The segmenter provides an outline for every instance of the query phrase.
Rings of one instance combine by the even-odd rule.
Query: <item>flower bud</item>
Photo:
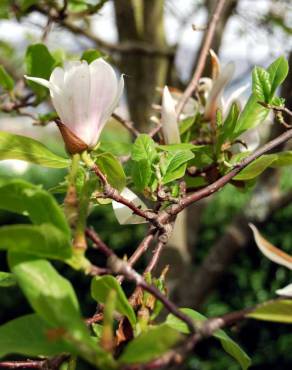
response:
[[[60,122],[57,123],[66,145],[67,150],[72,154],[81,152],[87,149],[94,148],[97,143],[102,130],[105,124],[117,106],[122,94],[124,86],[123,76],[118,80],[112,67],[100,57],[89,65],[86,61],[67,62],[63,68],[58,67],[53,70],[49,80],[50,81],[40,78],[24,76],[28,79],[49,88],[53,104],[60,118]]]

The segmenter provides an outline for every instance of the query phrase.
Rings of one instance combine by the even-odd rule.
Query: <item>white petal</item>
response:
[[[180,138],[177,120],[177,116],[175,108],[175,104],[172,98],[167,86],[165,86],[163,90],[162,103],[161,121],[163,134],[166,144],[175,144],[180,143]]]
[[[235,101],[239,100],[243,95],[245,91],[249,88],[250,84],[248,83],[240,87],[231,93],[231,94],[228,98],[223,104],[223,111],[224,115],[228,114],[231,104]]]
[[[291,270],[292,270],[292,257],[281,250],[277,248],[265,239],[259,232],[257,228],[253,224],[249,223],[249,225],[253,232],[256,244],[264,255],[272,261],[278,264],[286,267]]]
[[[65,119],[64,124],[77,136],[87,144],[89,145],[94,131],[94,128],[89,119],[88,104],[90,88],[90,82],[89,67],[86,61],[79,63],[75,63],[71,68],[66,70],[64,74],[64,84],[61,97],[60,95],[63,112]]]
[[[292,298],[292,283],[287,286],[281,289],[279,289],[276,291],[276,295],[277,293],[278,295]]]
[[[222,70],[218,77],[214,82],[211,90],[208,96],[205,111],[205,116],[206,118],[210,118],[213,113],[213,110],[217,108],[218,104],[218,101],[223,92],[224,87],[226,86],[233,76],[235,68],[235,65],[232,63],[228,63]]]
[[[132,213],[134,212],[124,205],[113,200],[112,204],[113,210],[116,217],[118,221],[121,225],[130,224],[138,224],[147,223],[147,221],[143,218]],[[140,207],[142,209],[147,209],[146,205],[145,205],[139,197],[129,189],[125,188],[121,193],[122,196],[128,200],[133,202],[136,206],[136,207]]]
[[[50,82],[52,86],[60,91],[63,89],[64,85],[64,70],[60,67],[56,67],[53,71],[50,77]]]
[[[92,123],[95,129],[94,135],[92,139],[92,145],[95,145],[99,137],[101,131],[116,105],[119,99],[123,89],[123,78],[120,81],[119,87],[116,75],[113,68],[101,58],[99,58],[90,64],[89,68],[90,72],[90,78],[91,84],[90,89],[88,110],[89,114],[89,119]]]
[[[32,81],[41,85],[49,89],[51,88],[51,86],[50,81],[47,80],[42,78],[32,77],[25,75],[23,76],[28,80]]]

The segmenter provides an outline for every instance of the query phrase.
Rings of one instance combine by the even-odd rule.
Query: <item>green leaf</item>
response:
[[[132,158],[134,161],[147,160],[151,166],[153,161],[154,161],[157,155],[154,141],[146,134],[140,134],[134,143],[133,147],[132,148]]]
[[[183,120],[179,122],[179,132],[181,136],[183,134],[187,131],[192,127],[195,122],[196,118],[196,116],[192,116],[194,117],[188,117]]]
[[[49,324],[59,329],[68,341],[81,356],[94,365],[101,365],[102,369],[108,368],[111,369],[112,357],[101,349],[91,338],[90,334],[81,316],[79,305],[73,288],[70,282],[61,276],[51,264],[46,260],[39,259],[28,255],[23,255],[19,253],[9,252],[8,257],[9,266],[16,278],[18,284],[32,307],[39,316]],[[108,365],[106,368],[104,364]]]
[[[231,138],[236,126],[240,111],[237,103],[235,101],[231,106],[231,107],[222,127],[220,127],[220,133],[218,137],[217,144],[216,142],[217,151],[221,150],[221,147],[225,140]]]
[[[286,151],[282,152],[273,154],[275,157],[275,159],[273,163],[272,161],[271,167],[275,167],[290,166],[292,165],[292,151]]]
[[[29,356],[51,356],[59,354],[63,352],[68,352],[71,350],[70,346],[60,339],[49,340],[49,331],[55,328],[47,323],[36,314],[25,315],[8,322],[0,327],[0,357],[2,357],[13,354],[19,354]]]
[[[48,148],[41,143],[31,138],[23,136],[0,131],[0,160],[9,159],[17,159],[40,165],[44,167],[55,168],[65,168],[69,166],[69,160],[65,158],[59,156],[50,151]]]
[[[29,183],[18,179],[8,181],[0,187],[0,191],[1,195],[0,200],[0,209],[1,209],[20,214],[26,214],[34,224],[39,225],[45,223],[50,223],[62,231],[69,237],[71,233],[64,214],[60,207],[52,195],[38,186]]]
[[[132,170],[132,175],[133,181],[135,185],[139,191],[143,191],[144,189],[149,183],[150,182],[152,173],[151,168],[149,162],[145,159],[143,160],[137,161],[133,161]]]
[[[253,94],[249,98],[240,116],[233,134],[233,138],[235,138],[247,130],[255,127],[266,119],[269,112],[269,110],[262,106],[258,104],[258,98],[253,88]],[[267,83],[266,78],[266,74],[263,75],[264,82],[262,82],[265,87],[262,91],[266,95],[270,84],[270,91],[268,99],[266,102],[269,103],[272,101],[276,88],[282,83],[286,76],[288,72],[288,64],[284,57],[280,57],[268,67],[267,71],[269,75],[269,83]]]
[[[220,341],[222,346],[224,350],[240,364],[242,369],[244,370],[248,369],[251,364],[251,361],[248,355],[241,349],[239,345],[235,342],[222,330],[218,330],[212,335]],[[167,317],[166,324],[182,333],[187,334],[190,332],[186,324],[170,313]],[[204,321],[208,319],[203,315],[198,312],[188,308],[184,308],[180,310],[192,318],[195,321]]]
[[[283,55],[277,59],[269,66],[267,70],[269,74],[270,78],[271,88],[271,95],[275,95],[274,94],[277,88],[285,79],[288,74],[289,68],[288,62]]]
[[[124,172],[123,168],[120,162],[110,153],[105,152],[100,154],[95,158],[95,162],[102,172],[102,173],[106,175],[108,182],[116,189],[120,191],[123,190],[126,185],[126,176]]]
[[[119,359],[119,362],[123,364],[133,364],[144,363],[154,359],[162,355],[179,341],[181,337],[177,331],[171,328],[167,325],[160,325],[150,329],[146,332],[144,332],[130,342],[126,347]]]
[[[165,184],[175,180],[182,177],[184,175],[186,168],[186,162],[187,162],[193,158],[194,158],[194,154],[189,150],[183,150],[185,151],[168,152],[165,157],[165,158],[162,159],[161,166],[162,176],[163,174],[162,180],[163,184]]]
[[[6,272],[1,272],[0,270],[0,287],[8,287],[16,285],[16,281],[13,275],[13,274]]]
[[[157,148],[164,151],[173,151],[190,150],[195,151],[201,149],[202,146],[200,145],[196,145],[189,143],[181,143],[179,144],[162,145],[158,145]]]
[[[271,301],[260,305],[254,310],[250,313],[246,316],[254,319],[268,321],[284,323],[292,324],[292,300],[285,300]]]
[[[116,307],[117,311],[126,316],[129,320],[129,321],[133,327],[136,322],[136,317],[134,311],[132,307],[129,303],[127,298],[119,283],[114,277],[109,275],[107,275],[100,277],[96,277],[92,280],[91,287],[91,294],[94,299],[100,303],[106,303],[106,300],[110,291],[113,290],[117,293],[116,300]]]
[[[114,155],[117,156],[129,155],[131,152],[132,144],[127,142],[109,141],[104,141],[101,141],[99,148],[101,150],[105,152],[109,152]]]
[[[81,60],[84,60],[88,62],[88,64],[89,64],[95,60],[101,57],[104,57],[104,53],[101,52],[101,51],[94,49],[89,49],[85,51],[84,51],[81,57]]]
[[[51,74],[54,68],[56,67],[57,63],[47,48],[44,44],[39,43],[39,44],[30,45],[27,49],[25,57],[25,64],[27,75],[35,77],[43,78],[49,80]],[[38,97],[40,101],[48,95],[48,89],[36,83],[31,81],[27,81],[27,83],[32,89]]]
[[[268,103],[270,99],[272,86],[271,87],[270,77],[269,73],[267,71],[260,67],[256,67],[253,69],[252,76],[252,90],[255,97],[259,100]]]
[[[10,76],[2,65],[0,65],[0,87],[1,85],[3,89],[9,91],[13,90],[14,86],[14,81],[11,76]]]
[[[72,255],[72,250],[69,238],[60,230],[51,224],[42,224],[40,225],[12,225],[0,227],[0,250],[16,251],[24,253],[27,253],[41,257],[64,260],[69,259]]]
[[[242,170],[239,174],[234,177],[234,180],[250,180],[258,176],[266,169],[275,161],[276,157],[276,156],[272,154],[270,155],[264,155],[260,157],[254,161]]]

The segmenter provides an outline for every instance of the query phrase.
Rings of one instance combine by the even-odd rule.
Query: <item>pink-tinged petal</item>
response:
[[[283,288],[276,290],[276,294],[280,295],[281,296],[292,298],[292,283],[287,286]]]
[[[116,217],[118,221],[121,225],[130,224],[138,224],[147,223],[147,221],[143,218],[134,214],[133,213],[129,208],[119,202],[113,201],[112,204],[113,210]],[[140,207],[142,209],[146,210],[147,208],[146,206],[138,196],[129,189],[125,188],[121,193],[122,196],[136,205],[136,207]]]
[[[88,103],[90,87],[90,82],[89,67],[87,62],[81,62],[77,65],[72,65],[71,69],[65,70],[64,79],[64,85],[61,98],[61,106],[65,109],[64,116],[66,116],[66,121],[63,122],[72,132],[87,144],[90,145],[93,129],[89,120]]]
[[[100,134],[100,133],[109,117],[112,113],[112,107],[116,99],[119,92],[117,77],[112,67],[102,59],[100,58],[90,64],[89,68],[90,72],[90,90],[88,108],[89,120],[94,128],[95,130],[92,138],[92,142],[90,145],[95,146]]]
[[[281,250],[277,248],[268,241],[262,236],[258,230],[254,225],[250,223],[249,225],[253,232],[256,244],[264,255],[272,261],[278,264],[286,267],[291,270],[292,270],[292,257]]]
[[[175,104],[172,98],[167,86],[165,86],[163,90],[161,118],[162,130],[166,145],[167,144],[176,144],[181,142],[180,137],[177,120],[177,116],[175,108]]]
[[[51,86],[50,81],[47,80],[42,78],[32,77],[25,75],[23,76],[28,80],[32,81],[45,87],[49,89],[51,88]]]

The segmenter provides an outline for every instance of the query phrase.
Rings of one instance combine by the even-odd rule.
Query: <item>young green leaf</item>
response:
[[[234,180],[250,180],[255,178],[258,176],[266,169],[276,160],[277,156],[273,154],[269,154],[271,155],[264,155],[260,157],[254,161],[242,170],[238,175],[234,177]]]
[[[288,65],[286,60],[282,57],[280,57],[268,67],[267,72],[269,76],[269,82],[267,82],[267,77],[266,73],[261,72],[261,78],[255,79],[259,84],[253,85],[253,94],[249,98],[242,112],[241,113],[235,129],[234,131],[233,138],[235,138],[247,130],[251,128],[255,127],[266,119],[269,112],[269,110],[258,103],[260,97],[264,97],[261,94],[267,97],[268,90],[269,92],[268,100],[265,102],[270,103],[273,99],[276,88],[282,83],[286,76],[288,72]],[[258,71],[257,67],[254,69]],[[253,81],[255,76],[253,74]],[[257,86],[259,88],[254,88]],[[259,70],[263,71],[262,69]]]
[[[170,152],[166,153],[166,157],[161,160],[161,171],[163,176],[162,179],[163,184],[165,184],[180,178],[184,175],[186,168],[186,163],[190,160],[194,158],[194,154],[189,150],[180,151]]]
[[[100,154],[95,158],[95,162],[100,169],[103,174],[107,176],[107,181],[116,189],[120,191],[123,190],[126,185],[126,176],[124,172],[123,168],[120,162],[110,153],[105,152]]]
[[[271,95],[271,90],[272,88],[270,80],[270,76],[268,72],[262,68],[260,67],[256,67],[253,69],[252,76],[252,90],[254,95],[259,101],[263,101],[267,103],[269,102]]]
[[[248,369],[251,364],[251,361],[248,355],[241,349],[239,345],[235,342],[222,330],[218,330],[212,335],[220,341],[223,348],[226,352],[238,362],[243,370]],[[166,324],[182,333],[187,334],[190,332],[186,324],[170,313],[167,317]],[[195,321],[203,321],[207,319],[206,317],[198,312],[188,308],[182,308],[182,312],[189,316]]]
[[[178,144],[162,145],[158,145],[157,148],[163,151],[172,151],[189,150],[195,151],[203,147],[200,145],[196,145],[189,143],[182,143]]]
[[[134,161],[147,160],[151,166],[152,163],[155,159],[157,155],[154,141],[146,134],[140,134],[134,143],[133,147],[132,148],[132,158]]]
[[[181,338],[181,336],[178,331],[173,329],[167,325],[162,325],[156,326],[141,334],[136,338],[131,341],[126,347],[124,351],[118,361],[123,364],[133,364],[144,363],[154,359],[164,354],[168,350],[176,344]]]
[[[49,80],[51,74],[54,68],[56,67],[57,63],[45,45],[40,43],[38,44],[30,45],[27,49],[25,57],[25,63],[27,75],[30,76],[43,78]],[[31,81],[27,81],[27,83],[32,89],[38,97],[40,101],[48,95],[48,89],[36,83]]]
[[[5,90],[9,91],[13,90],[14,86],[14,81],[12,78],[1,64],[0,66],[0,86]]]
[[[69,238],[61,231],[53,225],[44,223],[40,225],[9,225],[0,227],[0,250],[16,251],[19,252],[28,253],[36,256],[54,259],[64,260],[69,259],[72,255],[72,250]]]
[[[231,106],[231,107],[222,127],[220,127],[220,132],[216,143],[217,151],[220,151],[221,149],[222,144],[228,139],[232,138],[232,135],[236,126],[236,125],[239,115],[240,112],[238,104],[235,101]]]
[[[132,175],[133,181],[138,190],[141,191],[149,184],[151,177],[152,173],[150,164],[149,163],[146,159],[138,161],[133,161],[132,170]]]
[[[16,281],[12,273],[4,272],[0,271],[0,287],[8,287],[16,285]]]
[[[81,60],[84,60],[88,62],[88,64],[89,64],[95,60],[101,57],[104,57],[104,53],[100,52],[99,50],[93,49],[89,49],[84,51],[81,57]]]
[[[0,327],[0,357],[2,357],[13,354],[18,354],[28,356],[51,356],[59,354],[63,352],[69,352],[73,349],[65,341],[60,338],[55,338],[55,340],[49,340],[49,331],[55,328],[49,324],[36,314],[32,314],[20,317],[6,323]]]
[[[69,160],[65,158],[59,156],[50,151],[48,148],[41,143],[31,138],[23,136],[0,131],[0,160],[9,159],[17,159],[40,165],[44,167],[55,168],[65,168],[69,166]]]
[[[246,316],[254,319],[268,321],[292,324],[292,300],[286,300],[282,299],[284,300],[279,300],[267,302],[260,305],[254,310],[250,313]]]
[[[116,310],[127,317],[132,326],[134,326],[136,322],[136,316],[133,309],[128,300],[125,294],[117,280],[113,276],[107,275],[100,277],[96,277],[92,280],[91,287],[91,294],[94,299],[98,302],[104,304],[110,291],[113,290],[116,292]]]
[[[285,79],[287,75],[289,70],[289,66],[288,62],[283,55],[277,59],[269,66],[267,70],[269,74],[271,86],[271,95],[275,95],[274,94],[276,90]]]

